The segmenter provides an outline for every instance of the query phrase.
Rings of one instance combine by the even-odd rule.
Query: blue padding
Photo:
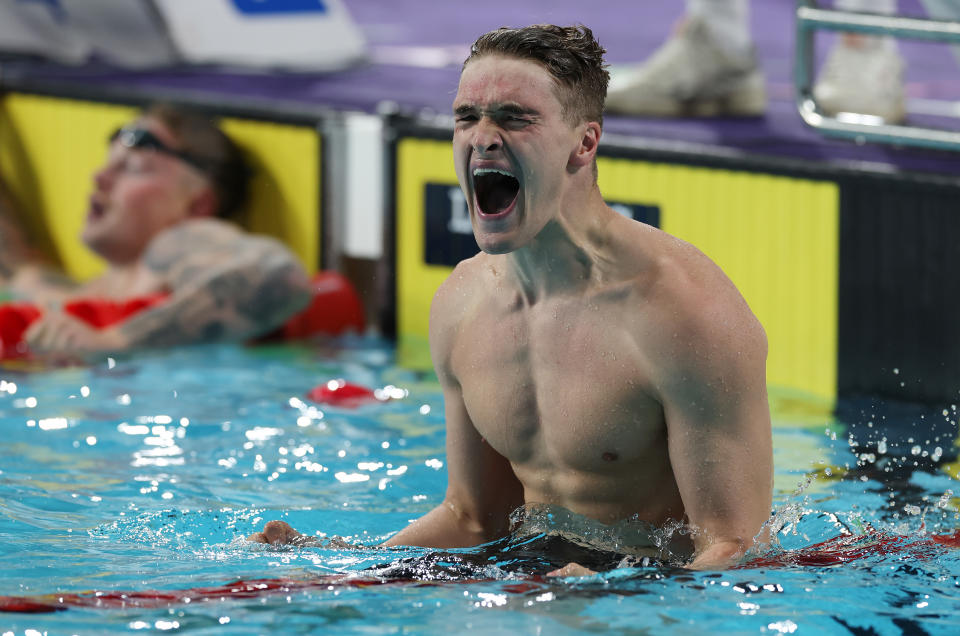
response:
[[[327,13],[328,9],[323,0],[233,0],[233,3],[239,12],[246,14],[276,14],[299,13]]]

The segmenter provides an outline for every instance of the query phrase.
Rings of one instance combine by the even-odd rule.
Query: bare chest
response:
[[[516,466],[533,470],[563,468],[594,474],[613,473],[651,457],[663,457],[665,446],[665,426],[661,406],[652,396],[649,371],[629,327],[610,314],[587,306],[572,312],[562,309],[532,315],[519,312],[500,317],[478,316],[467,323],[453,353],[454,369],[461,383],[465,405],[481,436]]]

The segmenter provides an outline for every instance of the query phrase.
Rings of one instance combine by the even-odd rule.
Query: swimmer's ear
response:
[[[592,165],[596,155],[601,134],[601,128],[598,122],[591,121],[581,125],[578,129],[581,133],[578,144],[572,153],[569,159],[569,166],[572,172],[583,167]]]
[[[193,196],[190,201],[188,211],[188,216],[194,218],[216,216],[218,204],[218,199],[216,194],[211,187],[205,187],[198,190]]]

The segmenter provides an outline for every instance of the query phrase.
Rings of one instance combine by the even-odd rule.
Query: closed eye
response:
[[[478,118],[478,111],[473,105],[464,104],[454,108],[454,118],[457,123],[462,123],[476,121]]]
[[[512,127],[516,127],[528,125],[532,123],[530,119],[526,117],[511,115],[507,115],[502,118],[502,122],[506,125],[510,125]]]

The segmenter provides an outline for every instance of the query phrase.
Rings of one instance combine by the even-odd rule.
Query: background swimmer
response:
[[[601,48],[586,27],[539,26],[493,31],[477,39],[464,66],[453,108],[456,120],[453,141],[456,172],[467,201],[480,254],[461,263],[436,293],[431,311],[431,356],[444,391],[449,484],[443,503],[388,540],[385,545],[459,547],[478,545],[507,535],[511,511],[524,504],[556,505],[607,524],[631,518],[658,525],[681,519],[696,528],[691,547],[693,568],[725,567],[745,554],[771,512],[772,448],[765,379],[766,338],[762,328],[730,280],[698,249],[657,229],[623,217],[606,205],[597,186],[595,157],[602,130],[602,112],[608,78]],[[284,522],[272,522],[250,539],[270,543],[295,540],[300,535]],[[587,570],[572,564],[555,572],[576,575]]]
[[[108,161],[94,176],[82,241],[108,263],[105,274],[80,285],[46,265],[31,247],[13,215],[14,203],[0,182],[0,289],[17,299],[44,305],[44,315],[25,333],[25,341],[34,353],[66,354],[171,345],[212,340],[240,340],[272,331],[308,302],[310,295],[307,275],[293,254],[277,240],[245,233],[227,219],[244,204],[248,174],[240,150],[210,121],[201,115],[170,106],[156,105],[111,137]],[[97,330],[58,309],[63,302],[79,297],[119,300],[168,293],[168,299],[113,327]]]

